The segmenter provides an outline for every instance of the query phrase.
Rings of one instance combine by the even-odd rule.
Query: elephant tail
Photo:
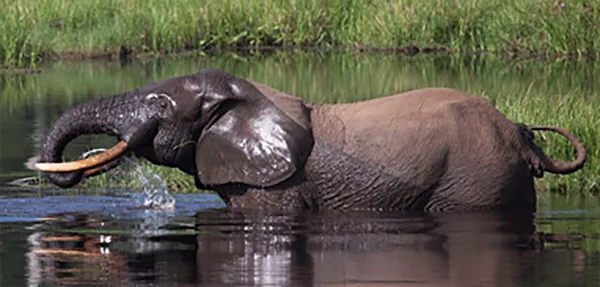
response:
[[[536,155],[534,159],[530,159],[535,176],[541,177],[543,175],[543,171],[546,171],[557,174],[570,174],[582,168],[586,162],[587,154],[585,147],[581,141],[572,133],[562,128],[549,126],[530,126],[528,127],[522,124],[518,124],[523,128],[525,128],[530,145]],[[559,161],[551,158],[542,151],[541,148],[533,143],[533,131],[552,131],[562,135],[568,139],[570,143],[574,146],[577,152],[577,157],[574,161],[568,162]]]

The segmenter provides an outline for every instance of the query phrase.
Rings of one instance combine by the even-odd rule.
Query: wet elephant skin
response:
[[[427,88],[359,102],[342,104],[314,104],[259,83],[239,78],[224,71],[208,69],[193,74],[162,80],[128,92],[81,103],[64,112],[47,133],[38,167],[46,171],[49,180],[60,187],[71,187],[104,166],[113,167],[115,158],[131,152],[156,164],[177,168],[193,176],[197,187],[216,191],[225,203],[235,208],[294,210],[387,210],[391,211],[536,210],[534,179],[546,173],[569,174],[582,168],[586,160],[586,150],[576,136],[559,127],[537,127],[513,122],[482,98],[447,88]],[[81,134],[99,134],[115,135],[121,142],[105,153],[74,163],[60,163],[66,144]],[[551,159],[534,142],[534,131],[555,131],[568,138],[577,151],[577,158],[570,163]]]

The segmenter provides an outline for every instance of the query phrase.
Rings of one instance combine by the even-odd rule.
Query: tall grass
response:
[[[43,73],[36,75],[5,75],[0,78],[0,137],[2,148],[0,152],[0,169],[14,171],[22,168],[22,162],[39,152],[39,143],[52,121],[69,106],[87,99],[136,88],[153,81],[194,72],[201,68],[214,67],[229,71],[240,77],[252,79],[299,96],[310,102],[325,103],[349,102],[373,98],[424,87],[451,87],[484,97],[514,121],[534,125],[556,125],[572,131],[583,141],[588,150],[588,160],[585,168],[571,175],[558,175],[548,174],[536,181],[540,189],[570,194],[577,191],[597,193],[600,189],[600,113],[600,82],[594,79],[600,72],[600,63],[588,61],[559,61],[544,62],[536,60],[514,61],[501,57],[487,57],[425,56],[409,57],[385,54],[277,52],[271,55],[246,56],[232,53],[225,53],[218,56],[161,58],[122,65],[117,62],[105,64],[92,61],[52,62],[41,66]],[[573,148],[563,137],[550,133],[536,133],[536,139],[552,157],[567,160],[575,159]],[[172,185],[193,188],[192,178],[173,169],[150,166]],[[74,155],[88,148],[109,147],[109,143],[92,139],[83,141]],[[19,154],[20,162],[10,167],[1,152],[7,155]]]
[[[53,55],[87,57],[102,55],[169,53],[194,50],[271,46],[367,48],[390,49],[407,47],[428,48],[443,48],[455,51],[500,51],[528,55],[573,54],[580,55],[598,52],[600,48],[600,2],[584,0],[555,1],[545,0],[354,0],[294,0],[290,1],[272,0],[182,0],[174,1],[152,0],[2,0],[0,8],[0,63],[6,66],[26,66]]]

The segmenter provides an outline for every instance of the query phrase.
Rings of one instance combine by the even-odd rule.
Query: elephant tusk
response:
[[[127,148],[127,143],[121,140],[120,142],[108,150],[97,155],[91,157],[76,161],[69,162],[51,163],[36,163],[35,166],[39,170],[47,172],[71,172],[84,170],[93,168],[110,162],[116,159],[126,152]]]
[[[90,177],[95,176],[108,171],[109,170],[115,167],[119,164],[119,160],[118,158],[109,162],[93,168],[85,170],[83,175],[85,176],[83,177]]]

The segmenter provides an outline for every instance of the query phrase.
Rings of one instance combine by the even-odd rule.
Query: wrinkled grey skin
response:
[[[547,157],[534,143],[531,129],[521,124],[515,124],[484,100],[452,89],[431,88],[350,104],[322,105],[306,103],[298,98],[257,83],[238,78],[224,71],[209,69],[190,75],[160,81],[126,93],[89,101],[74,107],[63,114],[50,129],[42,151],[41,162],[60,162],[63,150],[69,141],[81,134],[98,133],[114,135],[127,142],[132,152],[157,164],[178,168],[195,177],[198,188],[215,190],[228,205],[241,208],[422,210],[426,211],[490,209],[535,209],[534,176],[542,176],[543,171],[566,174],[580,169],[586,160],[585,150],[574,136],[569,137],[579,151],[577,160],[570,163],[557,162]],[[82,172],[67,173],[47,173],[48,178],[59,187],[72,187],[82,179]]]

